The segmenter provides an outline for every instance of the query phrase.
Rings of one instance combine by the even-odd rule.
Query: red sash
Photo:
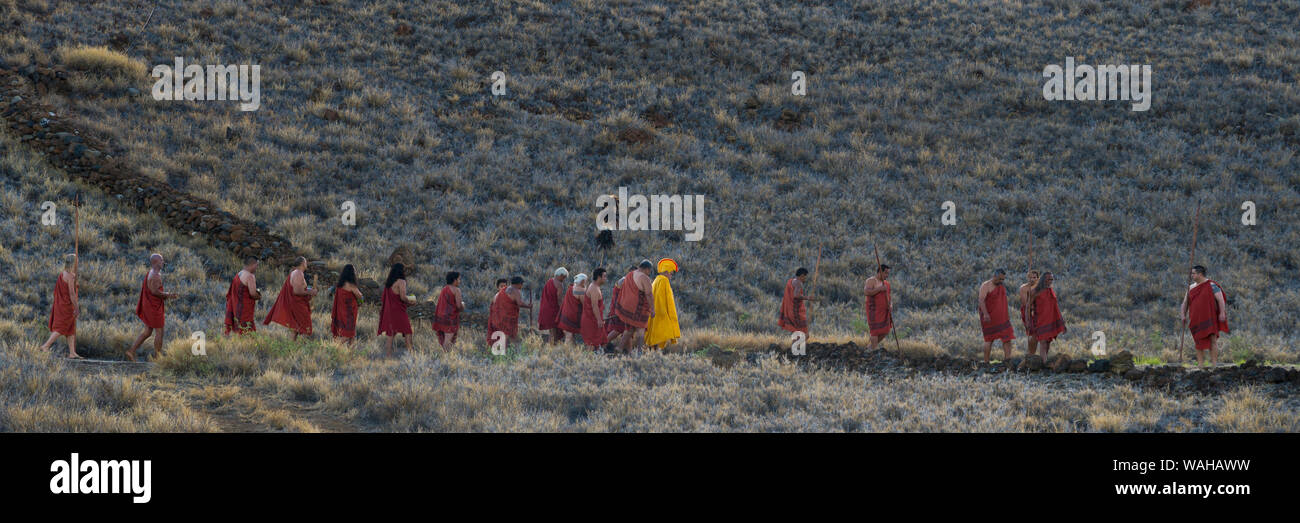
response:
[[[1010,322],[1007,299],[1006,288],[1002,285],[995,285],[995,289],[989,292],[985,299],[985,307],[989,316],[989,321],[984,321],[981,317],[981,325],[985,341],[990,342],[996,340],[1008,341],[1015,338],[1013,328]]]
[[[1042,341],[1052,341],[1060,334],[1067,330],[1060,313],[1056,293],[1050,288],[1043,292],[1038,294],[1033,303],[1033,313],[1031,317],[1031,331],[1036,339]]]
[[[1229,329],[1227,322],[1218,322],[1219,305],[1213,294],[1213,286],[1219,285],[1212,280],[1208,280],[1191,288],[1188,295],[1189,328],[1195,341],[1197,350],[1209,350],[1212,345],[1212,336],[1221,332],[1228,333]],[[1224,295],[1226,301],[1226,291]]]
[[[891,292],[890,282],[884,281],[885,290],[867,298],[865,307],[870,334],[874,336],[882,336],[889,333],[892,328],[892,314],[890,298]]]
[[[432,324],[433,331],[447,333],[453,333],[457,332],[460,326],[460,313],[456,301],[455,294],[452,290],[450,285],[445,285],[440,292]]]
[[[232,280],[226,295],[224,333],[228,334],[233,331],[240,334],[256,330],[255,325],[254,314],[256,301],[252,297],[252,295],[237,273]]]
[[[336,337],[343,338],[354,338],[356,334],[356,322],[358,314],[358,304],[355,293],[341,288],[334,288],[334,299],[332,311],[331,334]]]
[[[411,335],[413,331],[407,311],[408,304],[389,287],[385,287],[381,296],[381,311],[377,334],[393,336],[397,334]]]
[[[560,310],[558,326],[561,330],[575,334],[580,333],[582,329],[581,320],[583,308],[583,303],[580,298],[574,295],[572,285],[564,293],[563,305]]]
[[[500,290],[494,297],[490,306],[487,333],[487,340],[489,345],[493,344],[492,334],[498,331],[503,332],[508,338],[512,338],[517,334],[519,313],[519,306],[506,292],[509,286]]]
[[[52,307],[47,327],[52,331],[67,336],[75,336],[76,319],[74,315],[74,309],[71,298],[70,286],[67,281],[63,279],[63,274],[61,271],[56,282]]]
[[[645,328],[649,319],[650,303],[636,283],[634,276],[637,271],[632,271],[625,276],[622,290],[617,301],[614,302],[615,313],[626,325],[636,328]]]
[[[796,298],[795,284],[799,282],[797,278],[791,278],[786,284],[779,313],[778,324],[782,329],[793,332],[799,331],[807,334],[808,330],[807,320],[806,303],[802,296]]]
[[[541,298],[539,304],[539,329],[544,330],[548,330],[558,328],[560,319],[560,303],[558,295],[561,289],[557,288],[554,278],[548,280],[544,286]]]
[[[605,331],[597,326],[596,314],[601,314],[603,310],[603,298],[593,304],[588,294],[582,297],[582,306],[581,333],[585,345],[592,347],[599,347],[604,345],[608,342]]]
[[[164,301],[162,297],[156,296],[150,292],[147,285],[148,279],[148,274],[142,283],[142,287],[138,301],[136,311],[137,316],[150,328],[164,328]],[[160,284],[159,292],[163,291],[162,285]]]
[[[264,319],[263,324],[268,325],[272,323],[276,323],[286,327],[300,334],[311,335],[313,331],[310,306],[311,296],[307,295],[301,296],[294,295],[290,274],[285,280],[275,302]]]

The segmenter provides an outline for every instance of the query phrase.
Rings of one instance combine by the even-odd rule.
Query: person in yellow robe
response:
[[[657,266],[658,274],[652,284],[652,292],[654,304],[654,313],[649,319],[646,331],[645,340],[647,347],[662,349],[677,342],[681,336],[674,296],[670,283],[670,277],[678,271],[678,264],[672,259],[666,258],[659,261]]]

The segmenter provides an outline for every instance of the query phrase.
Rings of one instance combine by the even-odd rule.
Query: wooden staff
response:
[[[1199,221],[1200,202],[1198,200],[1194,218],[1193,239],[1192,245],[1190,250],[1188,267],[1187,272],[1187,284],[1185,290],[1184,304],[1186,307],[1187,322],[1190,323],[1190,305],[1187,301],[1190,295],[1191,277],[1191,272],[1194,262],[1197,240],[1197,236]],[[1179,345],[1179,358],[1180,364],[1184,361],[1183,350],[1183,343],[1188,329],[1182,318],[1184,312],[1180,307],[1180,316],[1179,325],[1181,331]]]
[[[892,301],[889,305],[890,316],[889,317],[891,330],[890,331],[893,336],[896,346],[896,350],[901,357],[901,347],[900,349],[896,333],[896,326],[893,321],[892,314]],[[877,271],[879,272],[881,264],[877,246],[873,242],[873,249],[877,263]],[[868,324],[870,323],[870,318],[868,318]],[[870,330],[870,325],[868,325],[869,330]]]
[[[823,246],[819,245],[818,255],[814,267],[814,271],[812,276],[812,280],[809,286],[809,289],[807,293],[807,297],[812,297],[812,293],[816,283],[819,267],[820,260],[822,252],[822,247]]]

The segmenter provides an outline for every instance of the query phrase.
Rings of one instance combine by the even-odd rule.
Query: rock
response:
[[[1110,372],[1117,374],[1122,375],[1135,368],[1132,352],[1124,350],[1116,354],[1110,358]]]
[[[21,96],[15,96],[10,99],[10,103],[12,104],[16,104],[21,103],[23,99],[22,98]]]
[[[394,34],[397,36],[407,36],[413,34],[413,27],[409,24],[404,22],[397,25],[394,30]]]
[[[1264,376],[1265,381],[1269,383],[1280,383],[1287,380],[1287,374],[1286,370],[1280,367],[1272,367],[1267,370]]]
[[[332,109],[323,109],[321,116],[324,120],[329,121],[336,121],[340,119],[340,114],[336,111]]]
[[[139,96],[141,92],[140,91],[139,89],[133,87],[129,87],[126,91],[128,95],[133,96]]]
[[[1124,378],[1130,381],[1139,381],[1145,376],[1146,372],[1140,369],[1132,369],[1123,374]]]
[[[740,356],[737,352],[724,350],[713,345],[707,350],[705,355],[709,358],[714,365],[724,368],[731,368],[740,360]]]
[[[1070,362],[1068,369],[1069,372],[1075,373],[1079,373],[1084,372],[1088,370],[1088,364],[1086,360],[1082,359],[1075,359]]]
[[[1032,372],[1041,370],[1044,366],[1044,364],[1041,356],[1035,354],[1026,356],[1020,363],[1016,370],[1023,371],[1027,371]]]
[[[1095,373],[1101,373],[1109,371],[1111,367],[1110,360],[1106,359],[1098,359],[1087,366],[1088,371]]]
[[[1050,370],[1058,373],[1067,371],[1071,362],[1069,357],[1063,354],[1058,354],[1051,357],[1047,365]]]

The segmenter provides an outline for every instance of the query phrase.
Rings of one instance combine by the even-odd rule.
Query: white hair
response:
[[[563,276],[567,277],[569,273],[567,269],[563,267],[559,267],[555,272],[554,275],[558,277],[559,276]]]

